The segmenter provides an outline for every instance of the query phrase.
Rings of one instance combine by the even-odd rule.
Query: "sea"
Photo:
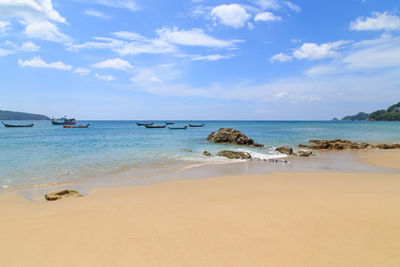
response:
[[[77,121],[79,125],[91,124],[89,128],[77,129],[68,129],[61,126],[53,126],[50,121],[6,121],[10,124],[36,124],[31,128],[10,128],[0,127],[0,191],[8,191],[84,182],[94,185],[98,184],[117,185],[122,182],[142,183],[167,174],[175,176],[189,169],[211,169],[215,166],[230,164],[234,161],[216,156],[217,152],[226,149],[249,152],[254,160],[260,162],[259,166],[269,166],[269,159],[285,158],[285,156],[274,151],[277,146],[288,145],[295,148],[300,144],[306,144],[309,139],[333,139],[337,138],[374,143],[382,143],[387,142],[400,143],[400,122],[293,121],[175,121],[174,127],[187,125],[205,123],[204,127],[194,128],[189,127],[185,130],[157,129],[148,129],[143,126],[137,126],[136,121]],[[265,148],[245,147],[230,145],[209,143],[206,139],[210,133],[224,127],[238,129],[257,142],[264,144]],[[207,149],[214,156],[208,157],[201,153]],[[162,125],[165,121],[152,121],[156,125]]]

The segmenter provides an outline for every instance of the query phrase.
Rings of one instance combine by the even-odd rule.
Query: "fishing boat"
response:
[[[154,124],[154,122],[148,123],[140,123],[136,122],[137,126],[142,126],[149,125],[150,126]]]
[[[190,127],[202,127],[206,124],[197,124],[199,125],[193,124],[189,124]]]
[[[90,124],[86,124],[88,125],[79,125],[75,126],[71,125],[64,125],[63,128],[88,128]]]
[[[166,125],[155,125],[157,126],[149,125],[143,125],[147,128],[166,128]]]
[[[175,122],[165,122],[166,125],[171,125],[175,124]]]
[[[175,130],[184,130],[188,128],[187,126],[182,126],[184,127],[168,127],[168,129]]]
[[[6,124],[3,122],[2,122],[5,127],[9,128],[24,127],[33,127],[34,125],[33,123],[28,125],[16,125]]]
[[[69,119],[65,117],[64,118],[56,119],[52,118],[51,121],[53,125],[74,125],[76,124],[76,120],[73,118],[74,119]]]

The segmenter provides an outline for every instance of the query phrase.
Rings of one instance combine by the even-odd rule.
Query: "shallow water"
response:
[[[77,124],[92,124],[88,129],[65,129],[60,126],[54,126],[48,121],[36,121],[34,128],[0,128],[0,187],[4,190],[11,190],[15,188],[29,188],[82,181],[120,183],[120,178],[146,181],[150,178],[174,174],[199,166],[206,170],[217,164],[226,164],[232,161],[217,157],[203,157],[202,152],[207,150],[214,154],[223,149],[230,149],[250,152],[255,159],[266,159],[278,156],[273,148],[281,145],[289,145],[294,147],[311,139],[329,139],[338,138],[376,143],[383,142],[400,142],[400,122],[335,122],[283,121],[202,121],[207,124],[201,128],[189,128],[185,130],[151,129],[136,125],[135,121],[81,121]],[[273,147],[259,148],[246,148],[232,145],[210,144],[205,139],[209,133],[223,127],[230,127],[240,130],[257,142]],[[176,121],[177,126],[200,122]],[[27,124],[27,121],[9,122],[17,124]],[[194,152],[187,152],[182,149],[188,149]]]

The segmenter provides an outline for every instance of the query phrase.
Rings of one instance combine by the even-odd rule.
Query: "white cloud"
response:
[[[228,59],[232,57],[233,56],[226,55],[214,54],[212,55],[208,55],[204,56],[198,55],[193,56],[192,59],[194,61],[215,61],[223,59]]]
[[[110,16],[101,12],[97,10],[91,9],[87,9],[89,10],[85,10],[84,12],[86,15],[96,17],[102,19],[107,20],[111,18]]]
[[[277,16],[270,12],[262,12],[264,13],[260,13],[255,16],[254,21],[280,21],[283,19],[279,16]]]
[[[8,31],[10,27],[10,23],[7,21],[0,21],[0,33],[3,33],[7,31],[7,29]]]
[[[301,8],[297,5],[292,2],[288,1],[285,1],[286,6],[290,9],[298,13],[301,12]]]
[[[275,55],[270,58],[270,62],[278,61],[281,62],[287,62],[292,61],[292,57],[284,54],[282,53],[280,53]]]
[[[27,42],[23,43],[23,44],[21,48],[22,51],[30,52],[34,52],[40,50],[40,47],[34,43],[32,42]]]
[[[44,61],[39,57],[34,57],[33,59],[24,61],[20,59],[18,60],[18,64],[23,67],[45,68],[52,68],[62,70],[71,70],[72,68],[72,66],[71,65],[67,65],[60,61],[55,62],[51,63],[47,63]]]
[[[14,53],[12,51],[1,48],[0,49],[0,56],[5,56],[9,54],[10,54]]]
[[[277,9],[281,8],[281,5],[279,0],[255,0],[254,2],[264,10],[269,9],[277,10]]]
[[[140,8],[136,3],[136,1],[128,0],[82,0],[81,2],[93,3],[102,5],[115,8],[122,8],[127,9],[131,11],[135,11],[140,10]]]
[[[315,43],[304,43],[300,48],[296,49],[293,53],[293,57],[300,59],[307,59],[314,60],[327,58],[332,57],[336,57],[338,54],[336,50],[340,48],[345,44],[349,42],[344,41],[339,41],[327,43],[326,43],[319,45]]]
[[[89,69],[81,67],[79,67],[75,69],[74,72],[75,73],[76,73],[82,76],[85,76],[91,72]]]
[[[94,76],[98,79],[103,80],[108,82],[116,79],[111,75],[101,75],[97,73],[96,72]]]
[[[223,24],[236,28],[239,28],[244,26],[246,22],[250,19],[251,15],[246,12],[245,8],[244,8],[237,4],[229,4],[227,5],[221,5],[213,8],[211,12],[211,16],[212,16],[214,20],[218,21]]]
[[[196,28],[188,30],[181,30],[176,27],[172,28],[165,27],[156,31],[160,38],[162,40],[172,44],[190,46],[218,47],[220,48],[225,47],[229,47],[233,46],[235,42],[238,42],[238,40],[223,40],[217,39],[204,33],[202,29],[196,29]]]
[[[393,15],[388,14],[387,12],[381,13],[377,12],[374,12],[372,17],[366,17],[368,18],[360,17],[358,18],[350,24],[350,30],[363,31],[369,30],[373,31],[384,30],[390,31],[391,30],[400,30],[400,17]]]
[[[123,60],[119,58],[114,58],[116,59],[111,59],[93,64],[92,63],[92,67],[105,69],[109,68],[107,69],[125,70],[125,71],[134,67],[127,61]]]
[[[16,18],[21,24],[25,26],[25,34],[31,38],[37,38],[50,41],[63,42],[68,41],[69,37],[61,32],[57,26],[53,23],[66,23],[66,21],[53,7],[51,0],[20,0],[16,1],[4,0],[0,0],[0,19],[9,19]]]
[[[128,40],[132,40],[137,41],[137,40],[141,41],[146,40],[146,37],[143,36],[139,34],[132,32],[125,31],[122,31],[118,32],[114,32],[113,35],[119,38],[125,39]]]

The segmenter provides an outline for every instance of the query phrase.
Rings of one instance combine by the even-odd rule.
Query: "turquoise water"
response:
[[[283,145],[290,145],[294,147],[301,143],[305,143],[310,139],[329,139],[338,138],[376,143],[383,142],[400,142],[400,122],[355,122],[263,121],[202,121],[207,124],[202,128],[189,128],[185,130],[151,129],[136,125],[135,121],[81,121],[77,124],[90,124],[89,129],[65,129],[60,126],[54,126],[48,121],[35,121],[35,126],[31,128],[8,128],[0,127],[0,184],[1,188],[25,187],[56,183],[65,183],[82,179],[95,179],[99,177],[108,177],[112,179],[113,175],[129,171],[139,177],[176,169],[204,164],[224,163],[229,161],[218,157],[203,157],[202,152],[207,150],[214,154],[223,149],[243,150],[248,151],[256,158],[263,159],[278,157],[272,147]],[[205,140],[209,133],[222,127],[230,127],[240,130],[256,141],[272,148],[245,148],[231,145],[211,144]],[[199,122],[176,121],[176,125],[185,125],[189,123],[203,123]],[[22,124],[31,123],[26,121],[9,121],[9,123]],[[188,149],[194,152],[187,152],[182,149]]]

